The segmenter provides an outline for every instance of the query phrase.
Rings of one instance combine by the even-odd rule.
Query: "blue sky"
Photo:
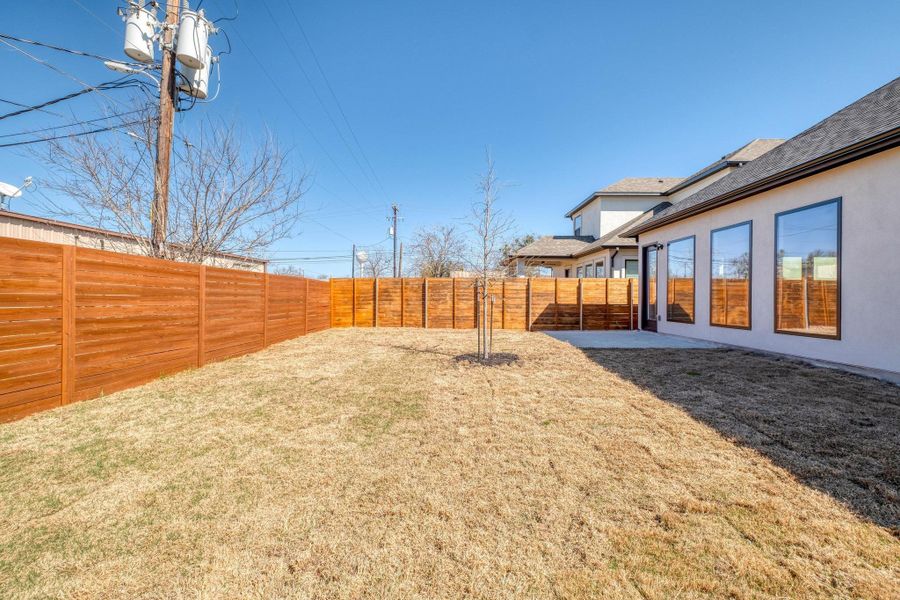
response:
[[[400,0],[383,2],[309,0],[292,4],[364,152],[384,190],[355,161],[314,94],[316,89],[340,127],[344,123],[287,8],[286,0],[242,0],[237,21],[221,23],[230,32],[234,52],[222,60],[223,86],[218,100],[179,117],[178,131],[189,135],[191,122],[208,116],[237,120],[248,135],[267,127],[292,151],[293,165],[313,172],[315,183],[306,198],[308,216],[290,239],[273,249],[275,258],[347,254],[351,243],[372,244],[386,238],[389,200],[402,205],[401,240],[419,226],[461,222],[476,196],[475,182],[489,144],[505,187],[500,204],[524,233],[568,233],[563,214],[594,190],[625,176],[684,176],[756,137],[789,137],[898,75],[900,3],[889,1],[704,2],[462,1],[451,3]],[[122,25],[115,14],[115,0],[50,0],[5,4],[0,10],[0,31],[106,55],[121,56]],[[78,85],[4,47],[0,49],[0,69],[7,82],[0,97],[28,104],[71,92]],[[98,62],[27,48],[91,84],[111,78]],[[0,149],[0,180],[13,182],[42,173],[30,156],[18,149]],[[0,122],[0,135],[57,124],[61,120],[41,113]],[[98,99],[72,101],[63,110],[84,120],[102,113]],[[309,274],[348,274],[350,261],[304,264]],[[205,0],[204,7],[213,18],[235,14],[234,0]],[[315,85],[308,85],[264,6],[268,6]],[[249,44],[293,105],[291,109],[270,83],[244,44]],[[26,195],[13,208],[37,213]],[[212,40],[217,50],[225,47],[222,35]],[[349,130],[342,133],[355,149]]]

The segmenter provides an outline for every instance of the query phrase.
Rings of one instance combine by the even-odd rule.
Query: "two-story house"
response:
[[[779,139],[756,139],[686,178],[657,177],[645,178],[626,178],[593,193],[565,214],[572,227],[572,235],[545,236],[518,250],[510,259],[515,260],[517,273],[522,277],[529,266],[538,266],[550,269],[554,277],[638,277],[638,246],[633,238],[621,237],[621,233],[638,225],[659,212],[718,180],[784,142]]]

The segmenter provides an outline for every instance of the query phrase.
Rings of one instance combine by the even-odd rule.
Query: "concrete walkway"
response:
[[[568,343],[579,348],[620,348],[625,349],[658,348],[701,349],[721,348],[720,345],[706,341],[645,331],[634,331],[620,330],[618,331],[548,331],[542,332],[551,337]]]

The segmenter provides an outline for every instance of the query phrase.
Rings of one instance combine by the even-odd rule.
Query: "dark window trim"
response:
[[[655,277],[657,286],[656,295],[656,319],[653,320],[656,325],[660,322],[659,291],[659,265],[660,261],[659,252],[662,248],[661,244],[655,241],[640,246],[639,251],[640,262],[639,263],[639,293],[641,297],[646,296],[643,301],[639,300],[641,328],[643,330],[648,320],[646,313],[649,308],[650,298],[645,289],[650,286],[645,273],[646,269],[645,261],[647,248],[652,247],[656,248],[656,270]]]
[[[734,329],[747,330],[752,330],[752,307],[753,303],[752,299],[753,283],[753,219],[731,225],[714,229],[710,231],[710,244],[709,248],[710,262],[709,287],[709,322],[710,326]],[[715,233],[739,227],[746,226],[750,228],[749,263],[748,296],[748,325],[744,326],[712,323],[713,310],[713,237]],[[727,309],[726,311],[726,321],[727,319]]]
[[[623,277],[628,279],[627,269],[628,263],[631,262],[637,263],[637,277],[639,280],[640,274],[640,260],[636,258],[637,259],[624,259],[623,266]]]
[[[696,298],[696,239],[696,235],[690,235],[667,242],[666,247],[667,277],[667,289],[666,302],[667,306],[666,317],[666,321],[675,323],[690,324],[694,324],[696,320],[696,311],[697,313]],[[669,248],[672,244],[684,241],[689,239],[692,241],[693,281],[693,289],[692,293],[693,307],[693,316],[690,320],[679,318],[672,318],[670,311],[669,294],[669,286],[670,272],[669,268],[670,254]]]
[[[581,236],[581,231],[583,224],[583,219],[581,214],[573,217],[573,235],[577,236]]]
[[[777,334],[816,338],[820,339],[841,340],[842,307],[841,303],[842,271],[842,196],[837,197],[777,213],[774,216],[774,249],[773,264],[774,268],[773,279],[773,332]],[[837,287],[836,320],[836,335],[829,335],[779,330],[777,326],[779,313],[777,290],[778,280],[778,267],[779,217],[833,203],[837,205]]]

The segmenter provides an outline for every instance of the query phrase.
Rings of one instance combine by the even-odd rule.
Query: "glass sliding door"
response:
[[[838,198],[778,214],[775,218],[776,237],[775,260],[775,332],[840,339],[840,256],[841,200]]]
[[[644,260],[643,264],[644,278],[644,284],[642,287],[642,328],[654,331],[657,331],[658,308],[657,289],[658,267],[658,248],[654,245],[644,248]]]
[[[695,240],[693,236],[669,242],[667,249],[667,320],[671,322],[688,323],[694,323],[695,315],[695,306],[694,302],[695,290],[694,270],[695,266]]]

